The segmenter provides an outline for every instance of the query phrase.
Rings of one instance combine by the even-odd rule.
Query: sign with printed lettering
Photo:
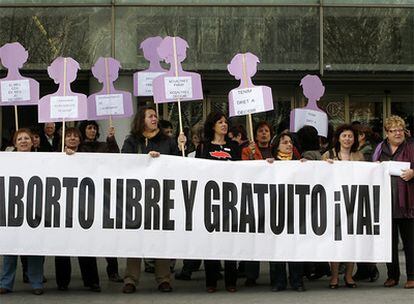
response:
[[[9,70],[6,77],[0,80],[0,106],[21,105],[37,105],[39,98],[39,83],[35,80],[30,78],[24,77],[20,74],[19,69],[23,67],[28,58],[28,53],[20,43],[15,42],[13,43],[7,43],[0,48],[0,60],[3,66]]]
[[[157,77],[165,73],[163,72],[137,72],[137,81],[133,83],[135,84],[133,85],[137,87],[137,95],[135,96],[153,96],[153,80]]]
[[[29,80],[14,80],[10,81],[1,81],[1,101],[3,102],[26,101],[30,100],[30,87]]]
[[[118,77],[121,66],[119,61],[111,57],[103,58],[105,57],[100,57],[92,68],[92,72],[94,76],[99,82],[103,84],[102,90],[88,97],[88,120],[100,120],[116,118],[126,118],[132,116],[133,112],[132,100],[132,96],[130,92],[115,89],[114,84]]]
[[[192,98],[192,78],[190,77],[166,77],[164,78],[165,86],[165,94],[167,99],[177,99]]]
[[[176,102],[180,101],[199,100],[203,100],[203,94],[200,74],[184,71],[181,64],[186,59],[186,50],[188,46],[187,42],[183,39],[179,37],[169,37],[169,36],[163,39],[163,40],[158,48],[158,53],[160,57],[170,64],[170,70],[166,73],[155,78],[153,84],[154,102],[159,103]]]
[[[160,62],[162,59],[159,55],[157,49],[163,40],[163,38],[159,36],[149,37],[142,41],[140,45],[140,49],[142,49],[143,55],[146,60],[149,61],[149,65],[148,69],[134,73],[133,77],[134,81],[134,96],[153,96],[153,80],[157,77],[167,72],[168,71],[161,67]]]
[[[253,88],[236,89],[231,91],[233,97],[234,109],[236,116],[262,112],[264,111],[263,94],[263,89],[260,87],[251,87]]]
[[[328,129],[328,117],[326,113],[317,106],[317,101],[324,95],[325,89],[321,81],[318,76],[314,75],[307,75],[302,78],[300,85],[301,85],[303,89],[303,93],[308,99],[307,105],[303,108],[293,109],[290,114],[290,132],[297,132],[301,128],[306,125],[312,126],[316,128],[319,136],[327,137]]]
[[[251,78],[257,73],[257,65],[260,61],[253,53],[246,53],[244,54],[236,54],[227,68],[231,75],[241,82],[240,83],[239,87],[230,91],[228,96],[229,102],[229,116],[237,116],[258,113],[273,110],[273,101],[271,88],[266,86],[255,86],[252,82]]]
[[[78,117],[78,96],[52,96],[50,99],[50,117],[53,119],[62,119],[69,120]]]
[[[99,95],[95,96],[96,102],[96,112],[98,116],[109,115],[120,115],[124,113],[123,100],[123,98],[122,94],[110,94],[106,95]]]
[[[77,121],[87,119],[87,98],[84,94],[72,92],[70,84],[77,78],[77,72],[80,68],[78,62],[71,58],[57,57],[48,68],[48,73],[55,83],[59,84],[59,88],[55,93],[44,96],[39,102],[38,107],[38,114],[39,122]]]
[[[327,136],[328,129],[328,125],[326,123],[327,117],[326,113],[307,109],[302,108],[298,109],[295,109],[294,124],[294,128],[291,132],[297,132],[301,128],[306,125],[315,127],[318,131],[318,135]]]
[[[25,153],[3,152],[0,161],[1,174],[0,225],[1,236],[0,255],[19,255],[143,257],[198,259],[274,261],[308,261],[391,262],[391,248],[392,220],[391,181],[386,163],[343,161],[336,161],[332,164],[325,161],[276,161],[271,164],[264,160],[235,162],[221,161],[163,155],[155,159],[142,154],[79,153],[69,156],[63,153]],[[220,150],[220,156],[225,158],[227,152]]]

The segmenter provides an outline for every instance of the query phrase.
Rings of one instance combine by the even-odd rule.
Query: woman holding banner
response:
[[[244,147],[241,154],[242,160],[263,160],[268,158],[272,158],[272,148],[270,144],[270,141],[273,136],[272,127],[265,121],[261,121],[256,125],[254,130],[255,142],[251,142],[248,147]],[[260,271],[260,262],[256,261],[244,261],[244,272],[246,276],[245,286],[250,287],[256,286],[256,280],[258,279]]]
[[[81,133],[83,140],[79,148],[79,152],[98,153],[119,153],[120,151],[117,143],[115,137],[115,131],[114,127],[109,127],[105,143],[98,141],[99,135],[99,126],[96,121],[92,120],[88,121],[84,121],[79,125],[79,129]],[[109,280],[113,282],[123,282],[123,279],[119,276],[118,271],[118,263],[117,258],[112,257],[110,258],[106,258],[107,264],[106,270]]]
[[[406,129],[405,121],[399,116],[391,116],[385,120],[384,127],[386,134],[386,138],[378,147],[373,157],[373,161],[398,161],[410,163],[410,168],[402,171],[401,176],[391,176],[392,203],[393,207],[392,218],[392,263],[387,263],[388,277],[384,284],[384,287],[393,287],[398,285],[400,276],[398,249],[399,233],[402,239],[406,262],[407,283],[403,287],[409,289],[414,287],[414,141],[407,141],[405,133]]]
[[[100,292],[101,290],[99,283],[99,278],[97,266],[97,261],[95,257],[78,257],[78,260],[84,285],[94,292]],[[67,291],[71,278],[71,264],[70,257],[56,256],[55,259],[56,283],[57,281],[58,290],[63,291]],[[78,152],[82,137],[80,131],[76,128],[71,127],[66,129],[65,136],[65,152],[70,155]]]
[[[226,116],[220,112],[212,112],[207,117],[204,127],[204,135],[205,141],[197,147],[196,158],[202,158],[214,160],[240,160],[240,151],[237,142],[233,141],[228,138],[228,122]],[[207,292],[212,293],[217,291],[217,281],[220,276],[220,271],[221,265],[219,260],[204,260]],[[225,261],[225,287],[228,292],[236,292],[237,272],[237,261]]]
[[[332,163],[334,161],[363,161],[364,157],[363,154],[357,151],[359,146],[358,138],[358,134],[351,125],[346,124],[338,127],[335,132],[333,140],[334,147],[322,155],[322,159]],[[331,289],[337,289],[339,286],[339,262],[331,262],[331,277],[329,287]],[[356,288],[357,286],[352,276],[353,273],[354,263],[350,262],[345,263],[346,267],[344,279],[345,285],[349,288]]]
[[[178,144],[171,138],[163,134],[160,130],[158,124],[158,117],[155,109],[149,106],[145,106],[138,110],[133,120],[130,134],[125,140],[121,151],[122,153],[143,154],[147,154],[153,157],[157,157],[161,154],[175,155],[179,155],[179,148],[184,147],[186,142],[186,137],[182,134],[178,137]],[[136,285],[139,281],[141,269],[141,258],[127,258],[127,264],[125,272],[124,281],[123,293],[132,293],[136,291]],[[170,259],[155,259],[155,275],[159,291],[164,292],[171,292],[172,288],[170,284]]]
[[[32,294],[39,295],[43,294],[43,265],[44,257],[40,256],[27,256],[27,275],[32,288]],[[17,263],[17,256],[4,256],[3,261],[3,267],[0,282],[0,294],[4,294],[12,292],[14,283]],[[13,143],[17,152],[30,152],[33,146],[32,135],[29,129],[24,129],[24,128],[16,131],[13,137]]]
[[[297,137],[298,143],[300,147],[301,157],[302,160],[314,160],[319,161],[322,159],[320,139],[317,129],[312,126],[306,125],[299,129],[297,133]],[[331,276],[330,266],[328,262],[308,262],[304,264],[304,275],[310,280],[316,280],[324,276]]]
[[[96,121],[84,121],[79,125],[79,129],[83,140],[79,147],[79,152],[100,153],[119,153],[120,151],[117,143],[115,137],[115,131],[114,127],[109,127],[107,134],[106,141],[104,142],[99,142],[98,139],[100,134],[99,131],[99,126]]]
[[[278,161],[293,160],[297,159],[295,156],[293,149],[294,148],[293,143],[292,137],[290,133],[284,130],[274,141],[273,151],[274,159]],[[286,262],[270,262],[270,270],[271,290],[275,292],[286,290],[287,286],[287,279]],[[288,262],[289,274],[289,278],[290,284],[294,290],[299,291],[305,291],[303,280],[303,276],[304,262]]]

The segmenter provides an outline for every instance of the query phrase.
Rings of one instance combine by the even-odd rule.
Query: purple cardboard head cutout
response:
[[[69,57],[67,58],[57,57],[47,69],[49,75],[59,87],[57,92],[45,96],[39,101],[38,110],[39,123],[40,122],[75,121],[87,119],[87,97],[83,94],[72,92],[70,84],[76,79],[79,66],[78,62]]]
[[[257,113],[273,110],[273,101],[271,88],[266,86],[257,86],[253,85],[251,78],[257,73],[257,64],[260,62],[257,56],[251,53],[246,53],[244,54],[238,54],[234,56],[231,62],[227,67],[230,74],[240,81],[239,87],[230,91],[228,96],[229,102],[229,116],[236,116]]]
[[[155,37],[150,37],[141,42],[140,49],[142,49],[145,60],[146,58],[150,63],[149,68],[145,70],[134,73],[134,96],[153,96],[153,90],[152,85],[153,79],[168,71],[161,67],[160,62],[162,59],[158,54],[157,49],[162,41],[162,37],[157,36]]]
[[[188,46],[187,42],[183,39],[179,37],[174,37],[167,36],[163,40],[158,48],[158,55],[170,64],[170,70],[166,73],[154,79],[153,83],[154,101],[158,103],[174,102],[178,101],[201,100],[203,97],[201,78],[199,74],[191,72],[187,72],[183,70],[181,64],[186,59],[186,50]]]
[[[0,48],[0,59],[3,66],[8,69],[8,73],[6,77],[0,80],[0,106],[15,105],[36,105],[39,100],[39,83],[33,79],[21,76],[19,69],[23,67],[28,58],[28,53],[20,43],[15,42],[13,43],[8,43]]]
[[[131,93],[124,91],[119,91],[114,88],[113,82],[117,80],[120,67],[121,67],[120,62],[113,58],[106,58],[100,57],[92,68],[92,72],[94,76],[103,86],[102,90],[97,93],[93,94],[88,97],[88,120],[98,120],[114,118],[121,118],[130,117],[133,113]]]
[[[302,86],[304,96],[308,98],[308,104],[303,108],[295,109],[291,111],[290,116],[290,132],[297,132],[302,126],[309,125],[315,127],[318,131],[318,135],[326,137],[327,136],[328,122],[328,118],[326,113],[320,109],[317,105],[317,101],[324,95],[325,89],[319,77],[315,75],[307,75],[301,79],[300,85]]]
[[[300,85],[302,86],[304,96],[308,98],[308,102],[306,106],[307,107],[305,108],[322,111],[318,107],[316,102],[324,95],[325,89],[319,77],[315,75],[306,75],[306,76],[302,78]]]

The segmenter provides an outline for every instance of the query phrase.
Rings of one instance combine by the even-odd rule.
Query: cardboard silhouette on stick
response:
[[[0,61],[3,66],[9,70],[6,77],[0,80],[0,106],[19,105],[36,105],[39,100],[39,84],[36,80],[22,76],[19,71],[27,61],[28,57],[28,53],[20,43],[16,42],[12,43],[7,43],[0,48]]]
[[[39,122],[60,122],[86,120],[87,118],[87,97],[83,94],[72,92],[70,84],[76,79],[79,68],[78,62],[68,56],[68,58],[58,57],[50,65],[47,70],[49,75],[59,87],[55,93],[47,95],[40,99],[38,106],[38,114]]]
[[[15,118],[15,124],[16,130],[19,129],[17,105],[37,105],[39,100],[39,83],[35,80],[30,78],[24,77],[20,74],[19,69],[23,67],[28,58],[28,53],[20,43],[15,42],[13,43],[7,43],[0,48],[0,60],[3,66],[9,70],[6,77],[0,80],[0,106],[14,106]]]
[[[161,67],[160,62],[162,59],[158,54],[157,49],[162,42],[163,38],[159,36],[154,37],[150,37],[141,42],[140,48],[143,52],[144,58],[149,61],[150,65],[149,65],[148,69],[134,73],[133,77],[134,81],[134,96],[153,96],[153,80],[157,77],[167,72],[168,71]]]
[[[294,109],[290,112],[290,132],[297,132],[301,128],[306,125],[312,126],[316,128],[319,136],[327,137],[328,127],[328,117],[326,113],[317,106],[317,101],[324,95],[325,89],[319,77],[315,75],[307,75],[302,78],[300,85],[302,86],[304,96],[308,98],[308,103],[304,108],[300,108]]]
[[[166,73],[157,77],[153,81],[154,102],[159,103],[178,102],[182,101],[199,100],[203,100],[203,94],[201,81],[201,77],[198,73],[183,71],[181,63],[186,59],[186,50],[188,46],[187,42],[183,39],[179,37],[174,37],[166,36],[158,47],[158,53],[160,57],[170,64],[170,70]]]
[[[111,57],[107,58],[100,57],[92,68],[92,72],[94,76],[103,86],[102,90],[97,93],[93,94],[88,97],[88,120],[98,120],[109,119],[112,123],[112,118],[124,118],[132,116],[133,112],[132,101],[132,97],[131,93],[126,91],[116,90],[113,83],[116,81],[119,75],[119,70],[121,66],[119,61]]]
[[[251,78],[257,73],[257,63],[260,62],[257,56],[249,52],[244,54],[240,53],[234,56],[231,62],[227,67],[230,74],[240,81],[239,87],[230,91],[228,95],[229,105],[229,116],[237,116],[258,113],[273,110],[273,100],[271,88],[266,86],[255,86],[252,82]]]

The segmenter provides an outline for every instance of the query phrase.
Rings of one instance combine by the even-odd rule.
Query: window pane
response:
[[[147,7],[116,7],[116,57],[122,61],[124,68],[133,69],[144,69],[148,64],[137,47],[146,38],[152,36],[179,36],[187,40],[189,47],[187,54],[187,59],[184,63],[184,68],[190,70],[226,70],[228,64],[236,53],[249,51],[257,55],[261,59],[260,70],[289,70],[318,69],[319,55],[319,20],[318,9],[314,7],[300,8],[282,7]]]
[[[111,8],[101,8],[84,7],[80,8],[0,8],[0,46],[6,43],[18,41],[29,51],[29,58],[25,69],[45,69],[57,56],[65,56],[74,58],[85,68],[89,69],[94,63],[99,56],[110,56],[111,48]]]
[[[319,102],[318,100],[318,106],[327,113],[329,121],[332,125],[333,125],[334,129],[345,122],[345,99],[343,95],[337,95],[339,96],[331,95],[326,95],[328,96],[323,96]]]
[[[350,96],[350,110],[349,108],[350,122],[358,121],[361,123],[369,125],[375,133],[382,134],[383,116],[383,103],[385,96],[375,95],[370,96]]]
[[[385,70],[414,71],[414,37],[413,33],[414,23],[414,9],[368,8],[326,8],[324,22],[324,61],[326,69],[339,70],[359,71],[364,70]]]

